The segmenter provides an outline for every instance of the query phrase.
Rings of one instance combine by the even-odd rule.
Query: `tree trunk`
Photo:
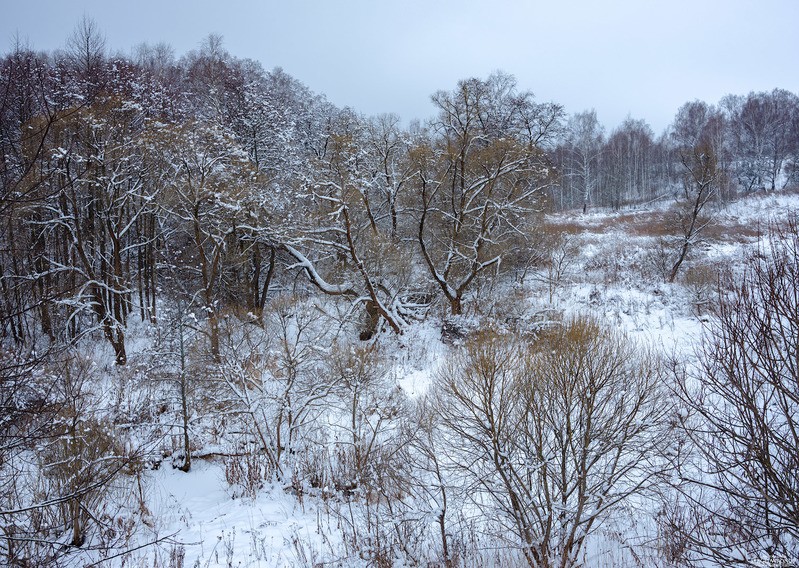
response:
[[[376,303],[370,300],[366,302],[365,306],[366,316],[363,330],[360,334],[360,340],[367,341],[373,337],[377,331],[380,320],[380,312]]]
[[[191,468],[191,456],[189,430],[189,422],[187,394],[186,374],[182,369],[180,379],[181,403],[181,408],[183,432],[184,458],[183,463],[178,469],[184,472],[189,472]],[[182,339],[181,340],[181,350],[183,350]]]
[[[449,298],[451,309],[451,315],[462,315],[463,312],[462,299],[460,295],[457,295]]]
[[[220,347],[220,341],[219,322],[216,310],[212,307],[208,307],[208,317],[210,340],[210,346],[211,354],[215,362],[219,363],[221,362]]]
[[[73,499],[69,501],[69,506],[72,528],[72,534],[71,545],[75,547],[79,547],[83,545],[85,540],[85,536],[83,532],[83,526],[81,516],[81,509],[79,499]]]
[[[668,278],[668,283],[673,283],[675,280],[682,263],[686,257],[689,247],[689,241],[686,239],[682,247],[679,255],[675,263],[672,268]]]

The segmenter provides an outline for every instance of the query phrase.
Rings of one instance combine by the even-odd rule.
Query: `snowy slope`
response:
[[[514,314],[500,322],[524,329],[552,316],[592,314],[646,346],[690,363],[710,313],[707,271],[739,266],[743,254],[758,245],[757,227],[772,222],[784,222],[799,212],[799,194],[771,194],[750,197],[717,210],[713,233],[694,251],[675,284],[665,284],[657,269],[660,239],[657,223],[663,210],[596,212],[552,215],[548,221],[555,227],[568,227],[571,250],[567,265],[554,283],[541,269],[532,269],[523,281],[508,285],[507,295],[514,294]],[[165,460],[158,469],[145,470],[142,480],[149,524],[139,527],[130,547],[158,542],[110,561],[103,565],[130,566],[242,566],[263,567],[330,565],[334,566],[371,565],[368,558],[355,557],[342,536],[340,514],[344,501],[329,502],[323,493],[310,493],[300,497],[267,479],[254,496],[237,496],[226,480],[224,458],[199,456],[189,474],[175,470]],[[402,339],[388,338],[394,377],[409,399],[421,398],[435,381],[437,372],[458,346],[442,340],[441,324],[432,313],[425,322],[416,324]],[[630,560],[613,538],[597,538],[590,549],[592,565],[622,565]],[[627,531],[649,530],[644,522],[638,527],[625,526]],[[487,318],[475,313],[475,325],[483,325]]]

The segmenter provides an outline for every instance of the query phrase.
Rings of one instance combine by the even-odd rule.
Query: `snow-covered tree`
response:
[[[418,142],[413,154],[418,174],[416,192],[417,240],[431,279],[441,290],[449,303],[453,314],[462,314],[464,298],[476,278],[490,270],[497,270],[513,248],[523,247],[527,232],[534,230],[533,213],[541,208],[545,191],[554,181],[544,149],[560,126],[562,111],[559,105],[534,103],[531,92],[518,92],[513,76],[497,73],[486,79],[469,79],[460,82],[453,92],[441,91],[432,96],[439,113],[432,124],[429,138]]]
[[[732,293],[722,295],[717,319],[710,325],[701,354],[701,375],[692,378],[678,367],[678,390],[685,408],[681,424],[700,459],[682,468],[679,488],[685,513],[671,519],[670,530],[684,546],[685,559],[700,562],[709,558],[720,565],[750,565],[761,561],[789,565],[799,556],[799,359],[799,227],[795,219],[785,228],[772,227],[771,244],[749,258],[743,278],[732,286]]]
[[[518,547],[531,567],[566,567],[580,565],[589,536],[609,519],[610,513],[657,482],[656,472],[665,465],[658,456],[669,447],[666,429],[669,407],[656,362],[624,338],[589,319],[575,319],[527,346],[491,332],[476,338],[444,371],[442,389],[438,403],[443,435],[453,449],[448,455],[452,474],[465,476],[465,492],[478,508],[491,511],[498,535],[511,547]]]
[[[774,189],[784,184],[783,169],[790,156],[796,156],[798,140],[796,134],[796,117],[799,112],[799,98],[796,94],[784,90],[776,89],[771,92],[750,93],[746,96],[728,96],[723,99],[722,104],[729,120],[731,144],[739,182],[745,190],[764,189]]]
[[[168,217],[169,228],[165,236],[170,240],[169,260],[174,268],[175,283],[182,288],[177,289],[204,310],[207,319],[210,350],[215,359],[219,356],[219,320],[224,308],[224,296],[232,268],[245,261],[249,248],[257,238],[258,228],[252,221],[252,199],[257,176],[246,154],[227,130],[212,124],[195,122],[154,129],[149,138],[150,151],[161,160],[161,180],[164,193],[160,205]],[[230,284],[236,286],[241,283],[235,278]]]
[[[395,332],[400,334],[412,315],[405,299],[413,276],[409,251],[392,235],[393,227],[391,210],[396,193],[394,173],[389,173],[388,180],[379,170],[381,160],[391,160],[396,158],[379,156],[369,144],[363,121],[349,111],[342,111],[333,124],[324,151],[313,163],[303,194],[308,213],[306,221],[295,237],[284,244],[285,250],[297,261],[292,267],[302,269],[314,285],[325,294],[347,298],[354,305],[363,305],[366,311],[361,334],[363,339],[372,338],[382,320]],[[323,276],[323,269],[330,276]]]
[[[598,198],[597,194],[600,184],[601,158],[604,141],[604,129],[598,121],[596,113],[593,109],[572,115],[567,122],[565,128],[565,138],[555,155],[559,157],[558,164],[560,170],[562,191],[566,192],[570,200],[584,208],[596,204]]]

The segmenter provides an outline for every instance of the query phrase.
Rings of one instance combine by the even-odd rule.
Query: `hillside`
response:
[[[336,485],[336,468],[349,467],[340,454],[353,430],[338,392],[327,392],[303,424],[314,423],[312,437],[303,440],[285,464],[298,470],[312,466],[324,482],[302,477],[300,472],[276,474],[231,400],[247,387],[236,378],[214,377],[194,383],[191,403],[192,468],[187,474],[179,470],[181,441],[171,425],[176,415],[174,386],[151,375],[159,329],[141,325],[131,333],[130,368],[122,370],[113,365],[113,351],[99,342],[86,352],[96,365],[82,386],[86,397],[103,402],[109,424],[131,428],[130,443],[141,439],[142,467],[117,479],[108,491],[106,509],[127,549],[146,546],[119,558],[114,565],[201,566],[335,566],[408,565],[441,553],[435,541],[437,496],[434,487],[416,487],[396,504]],[[668,218],[668,204],[647,209],[558,213],[546,216],[546,230],[555,243],[550,260],[497,284],[492,295],[503,298],[481,312],[447,319],[435,305],[400,338],[384,333],[369,345],[380,346],[379,370],[361,369],[372,376],[357,396],[349,385],[350,400],[365,406],[357,418],[361,435],[377,434],[370,459],[378,477],[392,474],[391,456],[403,434],[443,379],[442,370],[460,355],[469,339],[491,327],[512,340],[530,341],[570,318],[591,315],[603,326],[619,332],[686,368],[694,366],[705,328],[716,320],[718,284],[726,273],[740,271],[745,257],[768,245],[765,232],[769,224],[786,224],[799,212],[799,195],[792,192],[749,196],[713,209],[713,222],[676,283],[667,284],[659,272],[664,220]],[[664,486],[613,509],[591,535],[582,558],[592,566],[670,566],[659,520],[664,513]],[[252,360],[259,347],[276,358],[263,368],[278,378],[274,334],[287,333],[294,360],[308,373],[337,349],[364,349],[326,328],[329,306],[317,306],[318,315],[284,314],[285,305],[276,300],[276,317],[261,331],[272,338],[249,338],[226,357],[227,373],[250,373],[242,381],[259,380],[240,358]],[[512,547],[504,550],[494,532],[498,513],[489,502],[482,511],[457,489],[461,482],[453,478],[448,508],[450,536],[464,566],[483,566],[518,562]],[[280,393],[253,387],[249,396],[278,401]],[[102,555],[76,552],[70,555],[73,565]],[[159,411],[134,421],[127,416],[155,407]],[[267,427],[273,416],[255,415]],[[268,412],[255,404],[248,412]],[[459,452],[457,445],[444,453]]]
[[[680,106],[668,128],[657,138],[646,121],[629,117],[607,135],[594,110],[568,114],[558,102],[542,102],[505,71],[465,79],[430,95],[434,115],[407,123],[392,113],[370,116],[334,104],[282,70],[230,55],[217,33],[178,58],[168,44],[140,45],[131,56],[110,52],[95,22],[86,15],[60,51],[38,53],[20,41],[0,61],[0,564],[15,566],[392,566],[489,567],[790,565],[799,555],[799,317],[799,95],[783,89],[724,96],[717,105],[695,99]]]

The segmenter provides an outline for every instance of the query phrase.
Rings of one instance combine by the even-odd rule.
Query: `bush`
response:
[[[698,453],[699,462],[683,474],[687,482],[680,487],[684,498],[705,522],[693,524],[704,529],[685,533],[691,545],[690,551],[695,558],[710,558],[725,565],[759,557],[799,559],[799,357],[799,227],[795,221],[786,229],[771,228],[769,247],[750,257],[743,277],[730,294],[721,296],[717,320],[710,326],[703,348],[701,374],[695,377],[678,374],[678,392],[687,411],[681,426]]]
[[[438,405],[444,434],[451,444],[450,467],[466,478],[466,497],[487,513],[499,539],[521,549],[530,566],[575,565],[582,556],[588,536],[620,505],[658,481],[655,473],[665,464],[659,456],[668,446],[666,419],[670,409],[663,392],[658,362],[620,335],[606,329],[590,318],[577,318],[544,334],[540,340],[528,344],[489,330],[469,341],[464,351],[445,369]]]

